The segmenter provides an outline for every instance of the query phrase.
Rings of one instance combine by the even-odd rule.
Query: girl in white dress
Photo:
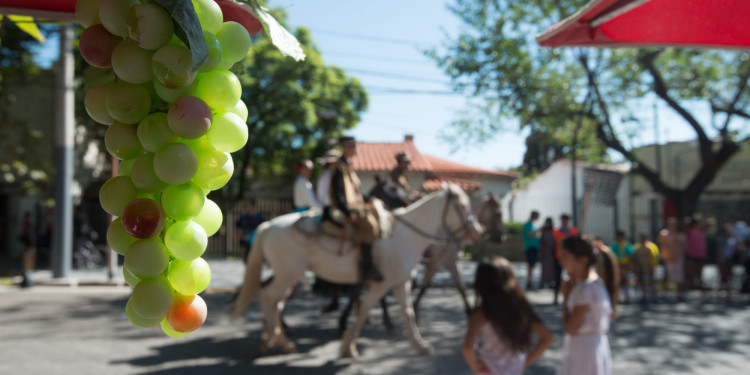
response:
[[[600,243],[595,243],[579,235],[566,237],[562,242],[561,264],[569,274],[561,288],[564,297],[563,310],[564,329],[565,333],[563,362],[557,373],[559,375],[612,375],[612,358],[607,334],[611,320],[615,315],[619,277],[616,257],[607,247]]]
[[[524,369],[534,363],[554,341],[553,336],[533,310],[518,282],[508,261],[504,258],[495,258],[492,264],[482,263],[477,266],[474,286],[477,297],[477,307],[470,313],[467,331],[463,345],[463,355],[470,368],[477,374],[515,375],[523,373]],[[536,345],[531,348],[532,334],[540,337]]]

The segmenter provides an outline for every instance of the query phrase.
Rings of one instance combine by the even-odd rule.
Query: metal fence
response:
[[[209,238],[207,249],[204,257],[239,258],[244,257],[245,249],[241,244],[242,230],[237,226],[237,222],[246,205],[249,200],[240,200],[225,204],[221,206],[224,219],[221,227],[217,233]],[[266,220],[291,212],[293,208],[292,200],[257,200],[255,203],[255,212],[261,213]]]

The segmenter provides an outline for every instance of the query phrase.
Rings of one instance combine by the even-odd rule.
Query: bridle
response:
[[[457,194],[448,188],[446,202],[444,206],[441,219],[442,223],[440,229],[444,229],[448,233],[448,237],[442,237],[438,235],[433,235],[428,233],[399,215],[394,215],[394,218],[416,233],[430,240],[433,244],[440,245],[449,245],[453,243],[460,243],[463,237],[473,226],[474,215],[470,212],[467,213],[457,202]],[[455,230],[450,228],[447,222],[447,215],[452,207],[461,219],[461,226]]]

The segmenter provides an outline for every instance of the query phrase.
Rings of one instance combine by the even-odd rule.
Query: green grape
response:
[[[182,142],[187,145],[195,152],[197,156],[202,153],[208,151],[213,151],[214,149],[208,140],[207,136],[203,136],[196,139],[187,139]]]
[[[251,39],[247,30],[240,24],[236,22],[230,21],[228,22],[224,22],[218,32],[215,33],[222,45],[223,57],[222,62],[233,63],[243,60],[247,55],[251,46]]]
[[[161,84],[158,81],[154,80],[153,85],[154,90],[159,98],[167,103],[171,103],[183,96],[190,95],[194,92],[197,83],[194,80],[189,87],[175,90],[166,88]]]
[[[134,158],[142,155],[144,151],[141,145],[136,132],[136,126],[115,121],[112,125],[110,125],[105,134],[105,146],[110,154],[122,160]]]
[[[122,270],[123,274],[124,281],[131,287],[135,287],[138,283],[140,283],[141,279],[134,275],[123,266]]]
[[[213,34],[207,31],[204,31],[204,38],[206,41],[208,49],[208,59],[199,70],[199,72],[207,72],[217,68],[222,59],[223,53],[221,44],[217,37]]]
[[[164,210],[169,217],[175,220],[182,221],[188,220],[198,215],[202,209],[206,198],[202,190],[198,185],[191,181],[187,183],[169,187],[162,193],[161,200],[161,204]]]
[[[206,232],[199,224],[192,221],[177,221],[169,227],[166,231],[164,239],[167,248],[172,255],[177,259],[183,261],[190,261],[199,257],[205,252],[208,240]]]
[[[174,296],[174,291],[169,282],[164,276],[151,279],[144,279],[134,287],[131,298],[133,310],[140,316],[147,319],[154,319],[158,317],[164,317],[172,304]]]
[[[182,184],[190,180],[196,174],[198,163],[197,158],[193,150],[185,144],[181,143],[176,143],[164,147],[155,153],[153,165],[156,176],[161,180],[169,184],[174,185]]]
[[[207,104],[202,100],[194,96],[183,96],[173,102],[168,111],[168,123],[173,132],[181,137],[188,139],[193,139],[201,137],[211,128],[212,116],[211,110]]]
[[[84,106],[89,116],[96,122],[106,125],[111,125],[114,121],[114,120],[107,111],[105,102],[107,93],[112,84],[100,84],[90,88],[86,93],[84,100]]]
[[[160,192],[167,187],[167,183],[158,178],[154,170],[154,155],[149,153],[138,157],[132,167],[130,178],[134,185],[141,191],[151,194]]]
[[[203,207],[199,214],[195,217],[192,220],[203,228],[207,236],[209,237],[215,234],[220,228],[223,220],[223,216],[221,210],[217,204],[210,199],[206,199]]]
[[[216,190],[226,185],[232,176],[234,167],[232,157],[227,153],[215,150],[204,150],[198,156],[198,167],[194,179],[201,187],[205,189]]]
[[[207,103],[210,107],[216,111],[225,111],[233,108],[240,99],[242,90],[241,85],[237,77],[229,71],[216,69],[204,74],[198,82],[195,91],[195,95]]]
[[[131,39],[125,39],[117,45],[113,51],[111,59],[112,68],[117,77],[126,82],[134,84],[141,84],[151,81],[153,76],[150,65],[153,53],[140,47]]]
[[[207,134],[208,140],[218,151],[229,152],[234,152],[240,150],[246,143],[248,139],[248,129],[246,124],[241,117],[231,112],[227,112],[216,116]]]
[[[142,48],[149,50],[155,50],[165,45],[171,40],[174,30],[173,22],[169,14],[160,6],[154,4],[147,3],[143,4],[138,4],[132,7],[129,12],[126,21],[129,36]]]
[[[246,122],[248,118],[248,109],[246,105],[243,100],[238,100],[234,107],[227,111],[236,114],[242,118],[243,122]]]
[[[124,229],[120,218],[115,218],[109,225],[106,235],[108,245],[116,252],[121,255],[126,255],[127,250],[132,244],[138,240],[138,239],[127,234]]]
[[[128,32],[126,24],[126,16],[132,6],[138,4],[139,0],[102,0],[99,9],[99,18],[106,29],[111,33],[120,37],[128,37]]]
[[[155,79],[166,88],[176,90],[188,87],[193,82],[196,73],[193,70],[191,53],[187,48],[177,45],[169,44],[162,47],[156,51],[153,57],[151,67]]]
[[[100,4],[102,0],[78,0],[75,5],[76,20],[85,28],[94,25],[102,23],[99,16],[99,10]]]
[[[148,319],[141,316],[133,309],[131,299],[133,298],[129,298],[126,306],[125,313],[128,320],[134,325],[138,327],[145,328],[152,327],[158,325],[162,321],[163,317],[152,318]]]
[[[124,261],[124,266],[134,275],[140,278],[151,278],[156,277],[163,273],[168,266],[169,260],[167,249],[159,236],[152,238],[136,240],[127,250]]]
[[[111,179],[104,183],[100,190],[99,195],[100,204],[105,211],[114,216],[122,216],[126,205],[136,198],[137,190],[128,176],[119,176]]]
[[[191,0],[192,3],[199,20],[202,29],[212,33],[216,33],[222,25],[223,21],[223,16],[220,6],[213,0]]]
[[[128,159],[120,160],[118,164],[118,175],[121,176],[129,176],[131,172],[132,166],[135,161],[138,158],[132,158]]]
[[[166,145],[179,142],[180,139],[170,128],[167,121],[167,114],[162,112],[157,112],[147,115],[139,124],[137,130],[138,139],[145,150],[151,152],[157,152]]]
[[[169,324],[166,317],[163,317],[160,322],[160,326],[162,330],[167,336],[175,338],[179,338],[184,337],[190,334],[192,332],[178,332],[173,329]]]
[[[211,272],[208,264],[203,258],[198,258],[188,262],[176,260],[171,261],[168,270],[168,277],[170,284],[176,292],[185,295],[197,294],[203,292],[209,285],[211,278]]]
[[[108,113],[116,120],[128,124],[136,124],[149,113],[151,106],[151,98],[148,91],[144,86],[131,84],[124,82],[117,82],[110,87],[106,96],[105,102]]]

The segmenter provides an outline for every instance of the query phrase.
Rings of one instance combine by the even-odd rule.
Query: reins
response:
[[[445,246],[462,241],[461,240],[461,235],[467,231],[470,225],[470,220],[464,218],[463,213],[455,203],[455,194],[448,190],[448,199],[443,209],[442,222],[441,230],[444,227],[448,233],[448,237],[444,238],[437,235],[433,235],[424,231],[424,230],[398,215],[394,215],[394,218],[398,221],[402,223],[408,228],[429,240],[432,244]],[[447,224],[447,217],[449,206],[454,206],[460,217],[463,225],[457,230],[452,230]]]

